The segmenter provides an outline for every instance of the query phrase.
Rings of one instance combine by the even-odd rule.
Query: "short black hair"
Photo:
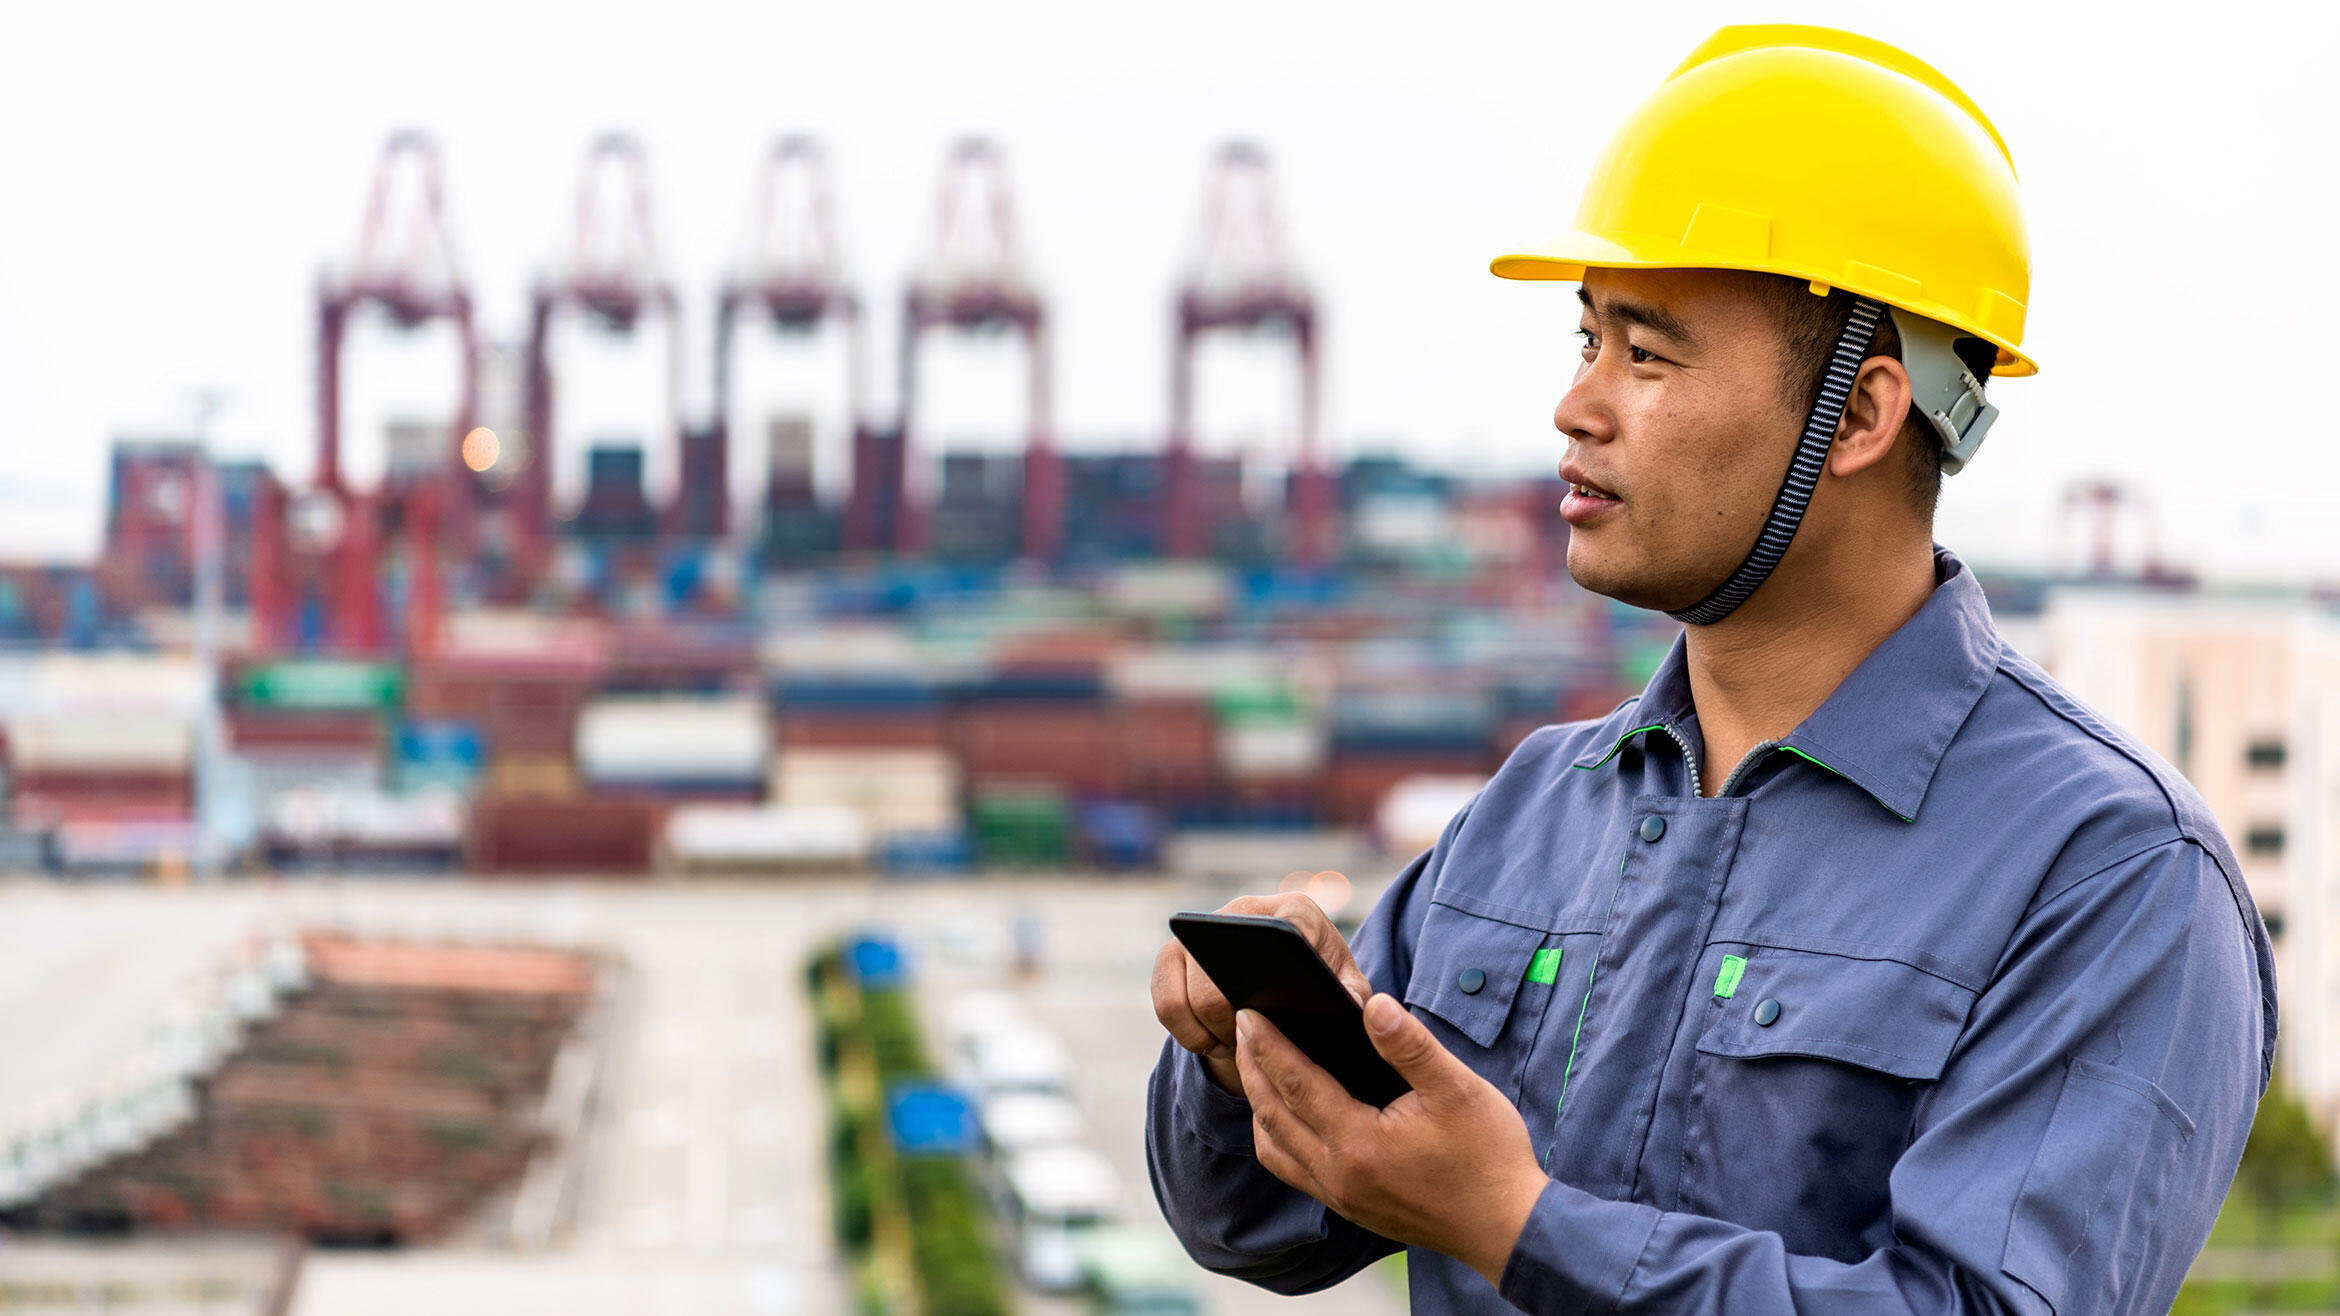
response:
[[[1825,297],[1812,294],[1807,280],[1759,272],[1750,276],[1782,330],[1787,364],[1785,387],[1806,415],[1817,402],[1831,352],[1853,313],[1855,296],[1841,289],[1832,289]],[[1913,406],[1898,435],[1904,454],[1907,489],[1912,503],[1930,522],[1939,501],[1943,483],[1943,453],[1937,433]],[[1866,355],[1902,360],[1901,338],[1890,314],[1880,318]],[[1966,363],[1987,381],[1989,361]],[[1981,340],[1961,340],[1962,349]]]

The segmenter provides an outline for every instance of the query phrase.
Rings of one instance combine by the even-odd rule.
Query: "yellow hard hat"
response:
[[[1491,270],[1506,278],[1580,280],[1587,268],[1722,268],[1769,272],[1812,281],[1815,293],[1838,287],[1985,340],[1998,349],[1993,375],[2030,375],[2038,368],[2020,349],[2029,285],[2028,241],[2011,157],[1991,122],[1959,88],[1931,67],[1899,49],[1855,34],[1805,25],[1724,27],[1691,54],[1619,129],[1594,169],[1571,232],[1537,250],[1495,258]]]

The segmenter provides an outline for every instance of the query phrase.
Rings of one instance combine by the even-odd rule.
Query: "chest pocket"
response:
[[[1528,969],[1539,949],[1558,939],[1543,929],[1475,913],[1434,901],[1426,915],[1403,998],[1409,1007],[1426,1016],[1439,1040],[1506,1093],[1516,1092],[1520,1054],[1527,1048],[1522,1037],[1505,1038]]]
[[[1729,998],[1713,998],[1715,1017],[1699,1038],[1698,1050],[1707,1055],[1745,1059],[1796,1056],[1833,1060],[1909,1080],[1937,1079],[1961,1033],[1976,992],[1903,961],[1772,947],[1725,947],[1745,958],[1744,970]]]
[[[1903,960],[1741,943],[1710,946],[1700,993],[1716,982],[1725,953],[1745,961],[1729,997],[1708,996],[1709,1019],[1700,1033],[1684,1140],[1680,1207],[1781,1233],[1793,1251],[1856,1261],[1891,1238],[1889,1175],[1908,1144],[1915,1107],[1924,1085],[1940,1077],[1963,1029],[1977,992]]]

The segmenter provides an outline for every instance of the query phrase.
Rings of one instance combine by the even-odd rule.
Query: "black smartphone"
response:
[[[1291,923],[1269,916],[1182,912],[1170,917],[1170,930],[1234,1007],[1257,1010],[1358,1100],[1380,1107],[1410,1090],[1410,1085],[1378,1054],[1365,1031],[1361,1007],[1306,938]]]

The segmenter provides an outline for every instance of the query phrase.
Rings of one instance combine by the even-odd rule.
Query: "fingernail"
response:
[[[1374,1032],[1386,1035],[1397,1030],[1403,1020],[1403,1012],[1393,997],[1385,994],[1375,996],[1368,1004],[1366,1010],[1367,1022]]]
[[[1239,1041],[1249,1041],[1254,1027],[1253,1022],[1254,1012],[1248,1009],[1237,1012],[1237,1028]]]

